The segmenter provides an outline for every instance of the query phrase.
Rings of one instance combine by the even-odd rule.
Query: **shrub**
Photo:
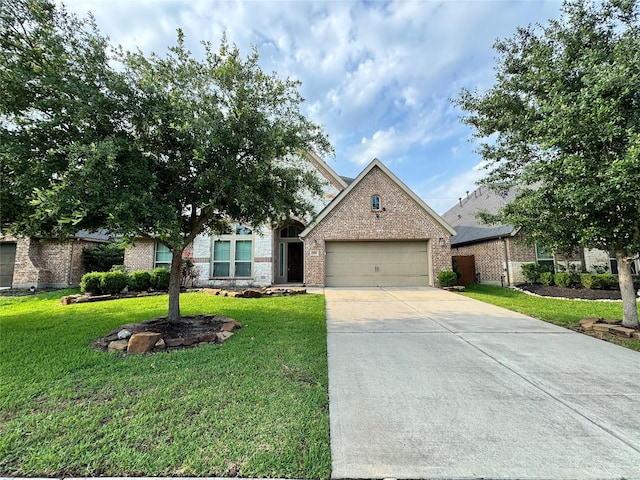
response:
[[[128,282],[128,276],[124,272],[118,271],[110,271],[102,274],[102,277],[100,287],[103,293],[108,294],[114,295],[119,293],[127,286]]]
[[[564,272],[566,273],[556,273],[553,278],[555,284],[560,287],[565,287],[565,288],[570,286],[572,282],[572,275],[569,273]]]
[[[127,273],[127,269],[126,265],[122,264],[117,264],[119,265],[114,265],[108,270],[111,271],[117,271],[122,272],[126,274]]]
[[[539,279],[539,274],[535,263],[527,263],[521,265],[522,273],[528,283],[536,283]]]
[[[144,291],[149,289],[151,285],[151,275],[149,272],[142,270],[137,270],[139,271],[134,271],[129,274],[129,281],[128,286],[131,291]]]
[[[457,274],[451,270],[444,270],[439,272],[437,277],[438,283],[441,287],[450,287],[455,285],[457,281]]]
[[[617,275],[605,273],[603,274],[596,275],[599,288],[606,289],[616,288],[618,285],[618,280]]]
[[[103,274],[102,272],[90,272],[82,276],[80,283],[80,288],[82,293],[87,293],[95,295],[102,293],[101,286],[101,282]]]
[[[521,265],[522,273],[528,283],[536,283],[540,281],[540,275],[545,272],[549,272],[553,273],[553,266],[536,263],[527,263]]]
[[[105,272],[110,270],[113,265],[124,263],[124,248],[121,244],[115,243],[105,243],[93,248],[85,248],[82,253],[84,268],[90,272]]]
[[[193,261],[193,257],[191,252],[184,252],[183,254],[181,272],[181,287],[186,287],[194,284],[195,279],[199,276],[199,268],[195,265]]]
[[[594,288],[595,280],[595,275],[587,273],[580,275],[580,281],[584,288],[589,289],[590,289]]]
[[[540,281],[543,285],[548,286],[552,285],[554,277],[553,273],[549,272],[541,272],[540,275]]]
[[[168,290],[169,286],[170,276],[170,271],[167,269],[160,267],[154,269],[151,275],[151,285],[154,289],[159,290]]]

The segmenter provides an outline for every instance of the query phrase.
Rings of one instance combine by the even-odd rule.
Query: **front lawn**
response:
[[[532,296],[512,289],[491,285],[477,284],[467,286],[463,295],[488,303],[499,306],[531,316],[567,328],[574,328],[582,318],[590,317],[615,318],[622,319],[622,301],[610,302],[575,300],[568,300],[553,298]],[[608,337],[607,340],[640,351],[640,341],[618,339],[614,337]]]
[[[330,476],[327,361],[324,297],[317,295],[255,299],[224,298],[196,293],[181,295],[183,314],[213,313],[237,319],[245,326],[223,345],[210,345],[168,353],[126,357],[94,351],[90,346],[91,341],[124,323],[166,315],[167,296],[64,306],[59,305],[60,292],[24,297],[0,297],[0,476],[216,476],[326,478]]]

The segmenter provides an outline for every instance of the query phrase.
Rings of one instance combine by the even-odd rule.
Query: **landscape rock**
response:
[[[182,339],[182,345],[186,346],[190,346],[195,344],[199,342],[199,337],[197,336],[189,336],[191,337],[186,337]]]
[[[263,296],[261,292],[257,290],[253,289],[247,289],[242,292],[240,296],[243,298],[260,298]]]
[[[618,325],[622,323],[622,320],[620,319],[610,319],[602,318],[598,320],[600,321],[600,322],[612,325]]]
[[[172,347],[170,348],[181,346],[183,345],[183,338],[168,338],[166,339],[165,340],[165,345],[168,347]]]
[[[161,339],[157,341],[154,347],[156,349],[164,349],[166,348],[166,344],[163,338],[161,338]]]
[[[110,342],[107,348],[108,351],[126,352],[127,350],[128,344],[128,340],[117,340]]]
[[[590,322],[592,323],[585,323],[581,324],[582,329],[586,332],[591,332],[595,329],[593,327],[595,324],[595,322]]]
[[[217,332],[216,334],[219,340],[219,343],[222,343],[232,336],[233,336],[233,333],[228,331]]]
[[[631,338],[632,336],[636,331],[635,329],[628,328],[620,326],[610,327],[609,332],[612,334],[623,337]]]
[[[221,289],[204,288],[204,289],[200,290],[204,293],[211,295],[220,295],[221,291]]]
[[[582,318],[579,323],[581,325],[587,324],[592,323],[590,324],[596,323],[600,320],[599,318],[591,317],[587,318]]]
[[[150,352],[154,348],[155,344],[163,337],[160,333],[148,332],[142,332],[131,335],[128,343],[127,354],[138,354]]]
[[[61,304],[64,305],[69,305],[77,302],[77,299],[81,297],[83,295],[78,294],[74,294],[74,295],[63,296],[61,299]]]
[[[611,325],[602,323],[597,323],[593,325],[593,330],[597,332],[604,333],[609,333],[609,329],[611,328]]]
[[[125,329],[123,329],[119,331],[117,335],[118,339],[126,339],[130,338],[132,334],[129,330]]]
[[[198,336],[198,341],[201,343],[217,343],[218,339],[218,338],[215,332],[212,332],[201,335]]]
[[[443,287],[442,289],[448,291],[461,292],[465,291],[465,287],[456,285],[456,286],[447,287]]]
[[[242,328],[242,324],[240,322],[236,321],[231,321],[229,322],[225,322],[222,326],[222,331],[231,332],[232,332],[237,328]]]

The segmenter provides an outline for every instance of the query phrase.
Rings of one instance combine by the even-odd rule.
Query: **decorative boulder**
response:
[[[130,354],[138,354],[150,352],[156,344],[162,337],[161,333],[147,332],[133,334],[129,339],[127,353]]]

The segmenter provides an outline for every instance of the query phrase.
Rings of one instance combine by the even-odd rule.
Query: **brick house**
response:
[[[82,252],[84,248],[97,246],[108,241],[108,236],[103,233],[78,232],[74,237],[68,240],[54,240],[34,238],[21,238],[10,235],[0,235],[0,288],[6,288],[27,289],[33,287],[38,289],[45,288],[64,288],[70,286],[78,285],[82,276],[85,272],[82,257]]]
[[[188,250],[198,271],[196,286],[262,286],[284,284],[296,284],[336,286],[341,285],[434,285],[438,271],[450,268],[450,238],[454,230],[400,181],[377,159],[370,163],[355,180],[340,177],[319,157],[309,153],[310,163],[324,183],[323,197],[314,199],[317,218],[291,218],[273,228],[269,225],[253,226],[235,224],[228,235],[213,236],[199,235]],[[125,251],[125,264],[130,271],[169,266],[171,255],[166,247],[149,239],[139,239]]]
[[[383,165],[379,160],[375,159],[361,173],[300,235],[304,242],[305,262],[305,282],[309,285],[348,286],[434,286],[438,272],[450,268],[450,238],[455,232],[449,225]]]
[[[565,267],[568,263],[592,272],[596,266],[606,267],[610,273],[617,273],[617,262],[609,253],[595,249],[579,249],[568,259],[538,245],[529,245],[525,240],[523,232],[509,225],[484,225],[477,217],[478,212],[485,212],[493,214],[515,198],[515,189],[502,196],[482,185],[474,191],[459,199],[459,202],[442,215],[444,220],[454,227],[456,233],[451,239],[451,250],[453,261],[466,262],[473,262],[477,279],[482,283],[512,285],[525,282],[521,267],[525,263],[546,263],[555,266],[557,272],[559,265]],[[636,261],[634,272],[640,267]]]

